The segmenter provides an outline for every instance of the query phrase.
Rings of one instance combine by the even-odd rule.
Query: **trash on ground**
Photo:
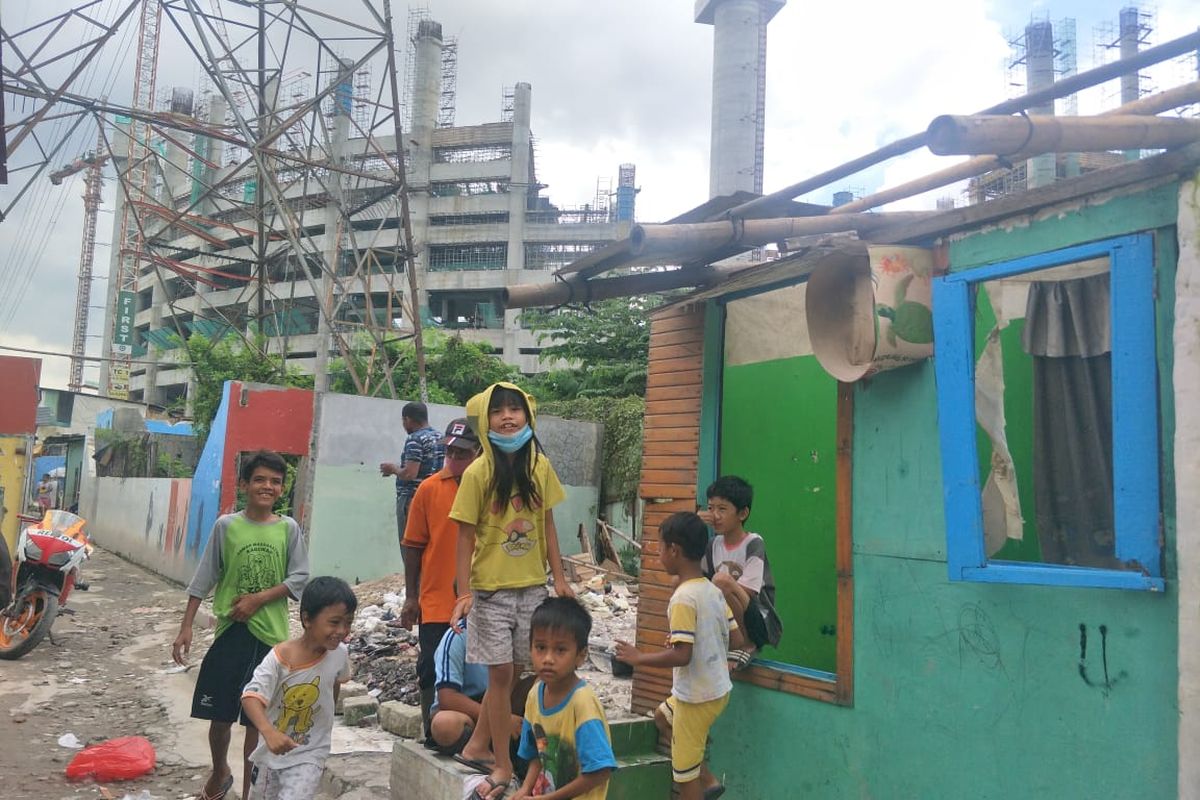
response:
[[[73,732],[67,732],[58,738],[57,742],[60,747],[71,749],[81,749],[84,745]]]
[[[74,756],[66,769],[67,778],[74,780],[91,778],[97,781],[115,781],[136,778],[153,770],[156,762],[156,752],[150,741],[143,737],[135,736],[114,739],[87,747]]]

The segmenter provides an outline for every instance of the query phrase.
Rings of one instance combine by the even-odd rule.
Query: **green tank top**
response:
[[[288,522],[284,517],[269,523],[256,523],[239,514],[229,516],[221,547],[221,575],[214,590],[213,611],[218,620],[216,635],[220,636],[234,621],[229,617],[235,598],[268,589],[285,582],[288,566]],[[287,639],[289,635],[288,602],[286,596],[263,605],[246,623],[251,633],[262,642],[272,646]]]

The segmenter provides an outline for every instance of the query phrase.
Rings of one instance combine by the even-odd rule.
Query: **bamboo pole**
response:
[[[549,283],[515,285],[503,289],[504,308],[519,308],[543,306],[556,306],[572,303],[579,303],[706,285],[722,279],[737,269],[744,269],[747,265],[741,264],[736,268],[705,266],[629,275],[612,278],[585,280],[577,277]]]
[[[657,257],[668,258],[680,263],[703,257],[722,247],[752,248],[797,237],[852,231],[864,233],[889,225],[922,222],[938,212],[892,212],[831,216],[827,215],[768,219],[728,220],[713,222],[682,224],[635,225],[630,235],[630,254],[639,261]]]
[[[944,115],[934,119],[928,128],[929,150],[937,155],[970,155],[997,154],[1012,159],[1023,159],[1046,153],[1095,152],[1116,150],[1169,148],[1189,144],[1200,139],[1200,120],[1124,115],[1101,118],[1040,116],[964,116]]]
[[[935,189],[1003,167],[1010,166],[1006,159],[989,155],[973,157],[961,163],[889,189],[884,190],[831,210],[830,215],[857,213]],[[1138,115],[1152,115],[1183,105],[1200,102],[1200,81],[1196,81],[1121,106],[1099,115],[1101,117],[1133,114]]]

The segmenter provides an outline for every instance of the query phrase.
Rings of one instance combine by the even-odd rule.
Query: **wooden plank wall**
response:
[[[639,581],[640,590],[636,641],[640,649],[662,648],[667,634],[666,608],[673,586],[658,561],[659,549],[658,528],[662,521],[677,511],[695,511],[701,403],[704,315],[703,306],[688,307],[678,306],[655,315],[651,322],[642,468],[638,495],[645,501],[642,560]],[[671,670],[638,669],[633,680],[632,711],[638,714],[652,711],[671,691]]]

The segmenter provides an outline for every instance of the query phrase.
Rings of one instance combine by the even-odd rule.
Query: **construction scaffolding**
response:
[[[328,373],[327,357],[338,354],[358,392],[380,393],[356,354],[366,347],[369,361],[383,366],[384,394],[396,395],[385,344],[400,338],[414,338],[424,394],[422,339],[402,148],[401,89],[395,56],[390,0],[347,0],[338,17],[293,4],[236,5],[223,12],[218,0],[121,0],[108,22],[101,19],[94,1],[20,31],[0,30],[6,45],[3,91],[14,100],[15,118],[9,117],[10,168],[20,178],[0,196],[0,218],[6,217],[47,169],[62,163],[66,145],[85,120],[99,125],[102,153],[117,165],[118,193],[105,348],[115,358],[101,376],[101,392],[114,397],[129,396],[129,363],[152,347],[142,400],[154,403],[154,369],[187,364],[179,342],[199,333],[212,342],[231,334],[252,351],[263,352],[294,330],[317,329],[317,386]],[[87,91],[81,77],[106,48],[119,49],[137,30],[133,100],[128,105],[105,101]],[[169,35],[175,64],[186,55],[203,77],[198,105],[189,87],[156,94],[158,48]],[[84,31],[83,47],[61,33],[68,24]],[[149,332],[138,337],[134,320],[144,327],[146,309],[151,317]]]

